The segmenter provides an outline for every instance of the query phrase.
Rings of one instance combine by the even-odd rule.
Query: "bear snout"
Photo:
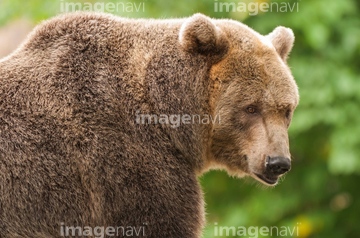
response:
[[[275,157],[273,157],[267,156],[266,160],[265,169],[265,173],[270,176],[278,176],[283,174],[287,172],[291,169],[291,162],[289,158],[279,156]]]
[[[265,165],[264,171],[261,173],[254,173],[256,177],[254,178],[256,178],[267,185],[276,185],[279,177],[287,172],[291,169],[291,160],[288,158],[280,156],[270,157],[271,156],[266,156]]]

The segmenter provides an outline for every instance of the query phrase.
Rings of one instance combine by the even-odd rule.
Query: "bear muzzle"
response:
[[[291,169],[291,160],[288,158],[279,156],[275,157],[266,156],[266,160],[265,165],[265,170],[263,174],[255,174],[257,177],[267,184],[271,185],[275,185],[277,182],[279,177],[287,172]]]

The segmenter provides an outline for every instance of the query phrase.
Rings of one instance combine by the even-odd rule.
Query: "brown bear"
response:
[[[290,29],[279,27],[265,37],[243,24],[233,20],[211,19],[201,14],[196,14],[188,18],[167,20],[125,19],[106,14],[78,12],[59,16],[40,24],[14,53],[0,61],[0,237],[43,237],[179,237],[183,238],[200,237],[204,222],[204,207],[203,196],[197,177],[210,169],[221,168],[238,177],[248,175],[267,185],[275,185],[279,177],[290,170],[290,157],[287,130],[299,98],[297,86],[286,63],[286,59],[293,45],[294,35]],[[217,119],[209,122],[205,117]],[[173,122],[182,122],[175,127]]]

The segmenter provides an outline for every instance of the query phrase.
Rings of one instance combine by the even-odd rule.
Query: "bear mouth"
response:
[[[256,177],[260,179],[260,180],[266,184],[271,185],[275,185],[278,181],[278,177],[276,176],[268,176],[255,173]]]

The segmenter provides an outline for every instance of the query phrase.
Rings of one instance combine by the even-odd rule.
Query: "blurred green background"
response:
[[[301,99],[290,129],[290,136],[293,165],[292,171],[286,175],[286,179],[273,189],[265,188],[250,179],[242,180],[231,178],[224,172],[213,171],[204,175],[200,179],[203,186],[207,205],[207,216],[208,224],[204,232],[204,238],[219,237],[220,226],[235,227],[259,227],[285,226],[295,231],[293,235],[282,233],[271,237],[360,238],[360,76],[360,2],[356,0],[301,0],[297,1],[249,0],[234,1],[216,0],[203,1],[187,0],[180,1],[158,0],[128,1],[124,8],[111,13],[128,17],[164,18],[185,17],[199,11],[214,18],[232,18],[243,22],[262,34],[267,34],[280,24],[292,28],[296,38],[294,47],[290,56],[289,63],[300,90]],[[13,50],[7,43],[11,43],[9,36],[3,29],[15,31],[28,24],[24,31],[43,20],[60,13],[66,2],[79,3],[95,3],[100,1],[82,1],[0,0],[0,53]],[[222,3],[234,3],[238,7],[245,3],[248,11],[223,7],[222,12],[219,8]],[[272,10],[255,12],[255,5],[264,3],[273,4]],[[234,236],[231,232],[228,237],[270,237],[258,235]],[[11,39],[21,40],[23,33],[19,33]],[[116,3],[121,1],[103,1]]]

